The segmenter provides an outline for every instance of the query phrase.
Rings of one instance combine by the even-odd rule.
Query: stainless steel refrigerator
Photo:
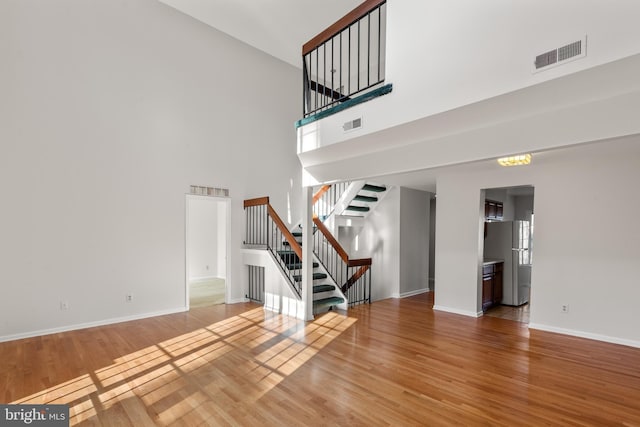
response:
[[[484,243],[484,258],[499,259],[504,260],[503,281],[503,297],[502,304],[516,306],[527,303],[529,299],[531,280],[531,236],[530,223],[526,221],[506,221],[502,222],[490,222],[486,224],[487,228]]]

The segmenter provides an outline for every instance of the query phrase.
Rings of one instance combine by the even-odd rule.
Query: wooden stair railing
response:
[[[313,196],[312,203],[315,204],[320,200],[323,195],[331,189],[332,185],[323,185]]]
[[[262,197],[243,201],[244,205],[246,221],[246,235],[244,243],[248,245],[254,245],[265,246],[271,252],[279,266],[288,278],[290,283],[298,295],[302,297],[302,284],[299,279],[302,275],[302,248],[280,217],[269,203],[269,197]]]
[[[329,274],[347,297],[350,306],[360,303],[366,302],[371,303],[371,272],[370,268],[372,263],[372,258],[351,259],[343,248],[318,217],[314,216],[313,221],[319,233],[314,233],[314,252]]]
[[[343,182],[329,185],[323,185],[313,196],[312,202],[314,215],[320,217],[323,221],[333,213],[337,202],[349,186],[351,182]]]

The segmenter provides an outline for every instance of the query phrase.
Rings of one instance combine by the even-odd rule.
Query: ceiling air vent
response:
[[[536,56],[534,64],[534,72],[542,71],[557,65],[560,65],[571,60],[579,59],[586,56],[586,35],[584,38],[549,51],[543,53]]]
[[[350,131],[355,130],[362,127],[362,118],[358,118],[344,123],[343,126],[343,130],[346,132]]]

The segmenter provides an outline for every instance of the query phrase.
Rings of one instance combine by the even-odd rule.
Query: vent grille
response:
[[[580,40],[562,47],[558,49],[558,61],[562,61],[580,55],[582,51],[582,41]]]
[[[558,64],[558,65],[565,61],[576,59],[586,56],[586,36],[585,38],[565,45],[547,52],[545,52],[536,56],[534,66],[536,71]]]
[[[362,118],[358,118],[344,123],[343,125],[343,129],[345,132],[357,129],[361,127],[362,127]]]
[[[558,50],[557,49],[538,55],[536,58],[535,65],[537,70],[538,69],[557,63]]]
[[[200,195],[218,197],[229,197],[229,189],[217,188],[202,186],[190,185],[190,193],[196,195]]]

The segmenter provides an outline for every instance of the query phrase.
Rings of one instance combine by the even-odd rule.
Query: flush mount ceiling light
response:
[[[525,154],[507,157],[497,159],[498,163],[502,166],[511,166],[526,165],[531,162],[531,154]]]

